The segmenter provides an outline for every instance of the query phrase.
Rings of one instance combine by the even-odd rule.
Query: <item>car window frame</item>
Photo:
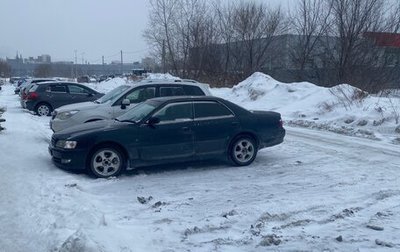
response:
[[[200,121],[218,119],[235,118],[236,116],[235,114],[229,107],[222,103],[218,101],[210,100],[200,100],[198,101],[193,101],[193,115],[194,121]],[[196,111],[195,106],[196,102],[197,104],[202,103],[208,103],[217,104],[224,107],[225,108],[230,112],[230,115],[226,115],[214,116],[204,117],[196,118]]]
[[[65,84],[68,90],[68,93],[72,95],[86,95],[93,94],[93,92],[89,89],[82,85],[75,84],[71,83],[62,83]],[[81,88],[87,92],[85,93],[71,93],[70,86],[75,86]]]
[[[173,101],[175,102],[168,103],[158,108],[154,111],[150,117],[157,117],[156,114],[165,108],[175,105],[180,104],[189,104],[191,108],[191,118],[187,119],[171,120],[165,121],[161,121],[156,125],[162,125],[175,124],[187,122],[193,122],[194,120],[194,112],[193,101]]]
[[[157,87],[153,85],[141,85],[143,86],[139,86],[129,89],[122,94],[120,96],[112,105],[113,106],[119,106],[121,105],[123,100],[130,94],[140,89],[154,88],[154,97],[151,98],[156,98],[157,96]],[[133,104],[137,104],[141,102],[136,102],[138,103],[130,103]],[[140,101],[143,102],[145,101]],[[151,99],[150,97],[149,99]]]
[[[46,88],[45,92],[49,93],[64,94],[69,94],[69,91],[66,85],[62,83],[50,83],[52,84],[48,84],[48,86]],[[65,90],[65,92],[51,91],[51,87],[54,86],[58,86],[56,85],[63,86],[64,86]]]

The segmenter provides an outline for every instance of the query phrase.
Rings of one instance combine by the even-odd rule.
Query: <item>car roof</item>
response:
[[[163,97],[158,97],[150,99],[148,100],[150,101],[154,101],[163,103],[166,102],[185,101],[226,101],[223,99],[218,97],[212,96],[165,96]]]
[[[140,86],[153,85],[180,85],[195,86],[200,88],[207,96],[211,96],[211,94],[209,90],[210,87],[209,84],[196,82],[187,81],[177,80],[179,81],[174,80],[170,80],[152,79],[147,79],[137,82],[135,82],[133,86],[135,87]]]

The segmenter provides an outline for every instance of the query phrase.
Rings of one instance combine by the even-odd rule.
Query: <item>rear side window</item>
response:
[[[184,86],[183,88],[186,94],[186,95],[193,96],[203,96],[205,95],[203,91],[198,87],[197,86],[193,86],[187,85],[188,86]]]
[[[217,102],[211,102],[206,101],[208,102],[196,102],[194,103],[195,117],[196,119],[201,118],[207,118],[224,117],[228,117],[233,116],[233,114],[228,108],[221,104]]]
[[[66,87],[63,85],[57,84],[59,85],[50,85],[47,89],[46,91],[49,92],[62,93],[66,93]]]
[[[91,93],[88,90],[80,86],[74,85],[68,85],[69,91],[72,94],[86,94]]]
[[[170,96],[184,96],[185,94],[183,87],[160,87],[160,95],[161,97]]]

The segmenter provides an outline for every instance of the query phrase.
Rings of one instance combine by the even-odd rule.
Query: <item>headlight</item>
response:
[[[65,120],[71,117],[75,114],[79,112],[79,110],[73,110],[71,111],[61,112],[57,114],[56,113],[56,118],[60,119],[61,120]]]
[[[74,149],[76,147],[77,143],[77,141],[60,140],[58,140],[56,144],[56,147],[67,149]]]

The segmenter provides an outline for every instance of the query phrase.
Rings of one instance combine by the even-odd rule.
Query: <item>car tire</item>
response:
[[[252,163],[256,157],[257,153],[257,148],[256,141],[252,137],[245,135],[241,135],[237,137],[231,142],[231,144],[229,150],[229,156],[234,165],[239,166],[246,166]]]
[[[98,148],[91,152],[89,156],[89,167],[91,172],[95,177],[102,178],[106,178],[114,176],[118,176],[121,172],[125,170],[126,163],[124,154],[118,147],[114,146],[103,146]]]
[[[42,104],[37,105],[36,110],[36,114],[40,116],[50,116],[50,115],[52,111],[52,110],[51,106],[45,103],[40,103]]]

